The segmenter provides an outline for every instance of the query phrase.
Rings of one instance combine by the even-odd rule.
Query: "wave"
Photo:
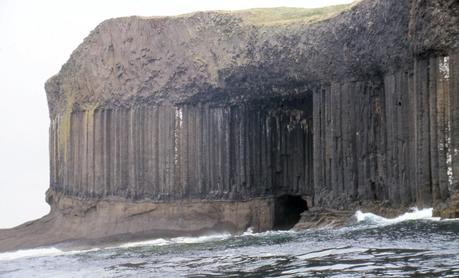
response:
[[[233,237],[235,238],[240,237],[261,237],[277,235],[293,234],[298,232],[293,230],[272,231],[258,232],[260,233],[254,232],[253,227],[249,227],[246,231],[241,234],[222,233],[218,234],[212,234],[204,236],[192,237],[179,237],[167,239],[163,238],[134,242],[130,242],[120,245],[114,248],[127,248],[147,246],[163,246],[177,244],[190,244],[224,240]]]
[[[0,253],[0,261],[8,260],[12,260],[20,258],[30,257],[47,256],[59,255],[63,253],[63,251],[53,247],[49,248],[41,248],[33,249],[21,250],[10,252]]]
[[[363,253],[369,250],[368,248],[360,248],[347,246],[345,247],[338,247],[336,248],[319,250],[304,254],[296,257],[303,260],[311,259],[315,259],[318,258],[331,256],[342,255],[352,253]]]
[[[63,251],[55,247],[50,247],[48,248],[42,248],[28,249],[20,250],[9,252],[0,253],[0,261],[4,261],[35,257],[44,257],[55,256],[70,255],[91,252],[100,250],[100,248],[96,248],[84,250]]]
[[[293,230],[277,231],[269,231],[257,233],[252,230],[254,229],[250,227],[243,234],[236,235],[229,233],[212,234],[210,235],[194,237],[179,237],[167,239],[163,238],[134,242],[130,242],[122,244],[114,248],[127,248],[149,246],[164,246],[176,244],[191,244],[208,242],[217,241],[228,239],[232,237],[249,237],[247,236],[256,237],[263,237],[268,236],[290,234],[296,233],[298,232]]]
[[[124,248],[144,247],[153,246],[164,246],[178,244],[193,244],[224,240],[234,236],[230,233],[221,233],[219,234],[213,234],[195,237],[184,237],[168,238],[170,239],[163,238],[141,241],[130,242],[115,246],[103,248],[103,249]],[[88,250],[68,251],[64,251],[54,247],[42,248],[22,250],[11,252],[0,253],[0,261],[5,260],[13,260],[22,258],[52,256],[69,255],[100,250],[100,248],[96,248]],[[260,233],[255,233],[252,228],[248,228],[245,232],[239,235],[240,237],[253,236],[259,237],[273,235],[290,233],[294,233],[294,231],[268,231]]]
[[[249,227],[245,232],[237,236],[242,237],[248,236],[257,237],[261,237],[268,236],[279,235],[294,234],[299,232],[295,230],[271,230],[263,232],[254,232],[252,227]]]
[[[393,218],[387,218],[371,213],[364,213],[360,210],[355,213],[355,217],[358,223],[378,225],[386,225],[395,224],[406,221],[419,220],[423,220],[438,221],[442,218],[432,216],[433,210],[432,208],[420,209],[416,208],[412,208],[410,211],[403,214],[397,217]]]
[[[237,235],[233,235],[229,233],[212,234],[203,236],[193,237],[162,238],[142,241],[130,242],[115,246],[102,248],[105,249],[156,246],[164,246],[178,244],[192,244],[226,240],[232,237],[261,237],[294,234],[300,232],[295,230],[275,231],[270,231],[255,233],[252,228],[248,228],[244,233]],[[382,226],[400,223],[401,222],[415,220],[444,221],[459,221],[459,219],[449,219],[441,220],[441,218],[432,216],[433,208],[422,209],[412,208],[410,211],[394,218],[386,218],[373,213],[364,213],[358,210],[354,215],[358,224],[377,226]],[[48,248],[40,248],[0,253],[0,261],[11,260],[32,257],[54,256],[69,255],[100,250],[100,248],[96,248],[87,250],[67,251],[63,251],[53,246]]]
[[[206,242],[223,240],[227,239],[231,237],[231,233],[222,233],[220,234],[215,234],[203,236],[195,237],[179,237],[167,239],[161,238],[152,240],[133,242],[125,243],[117,247],[121,248],[127,248],[147,246],[161,246],[177,244],[189,244],[202,243]]]
[[[217,234],[195,237],[179,237],[168,239],[160,238],[151,240],[134,242],[130,242],[117,246],[107,247],[102,249],[125,248],[148,246],[162,246],[176,244],[185,244],[202,243],[206,242],[223,240],[231,237],[231,233],[223,233],[221,234]],[[18,259],[34,257],[46,257],[53,256],[70,255],[101,250],[101,248],[95,248],[87,250],[83,250],[65,251],[59,249],[55,247],[51,247],[47,248],[41,248],[20,250],[9,252],[0,253],[0,261],[14,260]]]

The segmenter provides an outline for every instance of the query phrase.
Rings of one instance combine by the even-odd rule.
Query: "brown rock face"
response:
[[[48,192],[48,199],[53,205],[51,213],[40,219],[26,223],[13,229],[0,231],[0,241],[2,250],[11,250],[21,248],[31,248],[45,245],[54,244],[61,248],[84,248],[96,245],[103,245],[135,239],[139,240],[155,237],[194,236],[224,232],[236,232],[245,230],[250,227],[258,231],[270,229],[273,225],[272,213],[274,205],[272,200],[259,198],[240,202],[184,201],[173,201],[165,203],[154,203],[150,201],[100,200],[81,199],[52,192]]]
[[[51,121],[50,133],[51,183],[47,198],[53,210],[49,216],[13,229],[0,231],[0,250],[30,247],[73,240],[81,244],[155,236],[193,235],[216,230],[238,232],[253,226],[257,230],[292,226],[291,219],[299,219],[302,210],[314,208],[313,212],[303,215],[305,228],[326,219],[340,223],[338,210],[381,207],[381,211],[396,211],[414,205],[422,207],[436,206],[436,214],[446,217],[457,217],[459,184],[459,29],[459,2],[438,0],[364,0],[351,7],[340,7],[341,13],[329,13],[337,8],[323,10],[265,9],[230,13],[210,12],[173,17],[155,18],[132,17],[107,20],[99,25],[73,53],[60,72],[46,83]]]
[[[459,218],[459,194],[456,192],[451,196],[446,204],[441,204],[438,206],[436,211],[434,211],[434,215],[438,217],[447,218]]]

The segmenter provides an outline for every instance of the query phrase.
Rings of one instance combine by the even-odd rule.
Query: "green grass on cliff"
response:
[[[231,12],[234,14],[241,17],[246,23],[257,25],[270,25],[287,24],[297,22],[311,23],[330,18],[351,7],[354,4],[345,4],[343,5],[338,5],[312,9],[302,8],[279,7],[277,8],[258,8]]]
[[[337,5],[318,8],[303,8],[285,7],[263,8],[257,8],[242,10],[221,10],[209,11],[214,12],[233,15],[242,19],[244,23],[255,25],[278,25],[294,23],[313,23],[331,18],[339,14],[344,11],[348,10],[362,0],[354,0],[348,4]],[[192,16],[201,12],[191,12],[193,13],[182,14],[174,16],[165,16],[168,17],[180,17],[180,18]],[[164,18],[164,16],[140,16],[140,18],[145,18],[149,19],[154,18]]]

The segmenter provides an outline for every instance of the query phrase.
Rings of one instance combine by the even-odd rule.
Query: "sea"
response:
[[[356,220],[354,224],[339,228],[326,228],[297,231],[270,231],[256,234],[250,229],[243,233],[234,235],[228,233],[214,234],[198,237],[165,238],[119,244],[115,246],[74,251],[64,251],[54,247],[0,253],[0,277],[202,277],[459,277],[459,220],[442,220],[432,216],[432,209],[419,210],[414,208],[411,211],[391,220],[371,213],[356,212],[354,216]]]

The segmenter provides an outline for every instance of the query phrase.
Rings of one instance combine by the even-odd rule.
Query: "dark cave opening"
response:
[[[296,195],[282,195],[275,199],[274,215],[274,219],[273,230],[287,230],[293,228],[297,224],[301,217],[301,213],[308,210],[307,202],[300,196]]]

